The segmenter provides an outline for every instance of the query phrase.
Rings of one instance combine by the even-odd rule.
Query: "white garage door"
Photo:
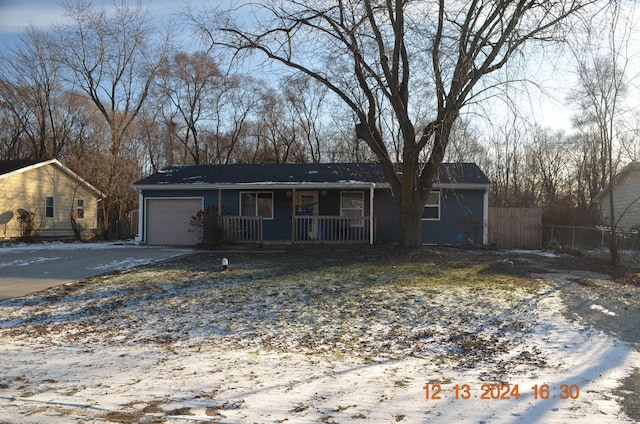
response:
[[[146,208],[147,225],[146,226],[146,243],[152,245],[194,245],[202,240],[201,232],[190,226],[191,219],[198,211],[202,209],[202,199],[147,199]]]

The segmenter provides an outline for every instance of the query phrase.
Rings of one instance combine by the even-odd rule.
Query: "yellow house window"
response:
[[[84,200],[82,199],[78,199],[77,201],[76,214],[76,218],[79,219],[84,219],[85,215],[84,214]]]
[[[55,210],[54,208],[55,206],[54,197],[46,197],[45,200],[45,217],[48,218],[54,218],[55,214]]]

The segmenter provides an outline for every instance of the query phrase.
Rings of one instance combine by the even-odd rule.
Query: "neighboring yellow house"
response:
[[[57,160],[43,160],[45,161],[27,160],[0,161],[0,239],[22,238],[31,226],[35,233],[29,235],[47,238],[66,238],[74,236],[72,217],[75,221],[77,229],[83,237],[89,237],[98,227],[98,204],[102,196],[101,192]]]

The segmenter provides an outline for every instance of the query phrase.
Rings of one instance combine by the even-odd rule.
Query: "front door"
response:
[[[297,233],[296,240],[318,240],[318,221],[316,217],[318,216],[318,191],[296,191],[296,198],[295,213],[299,217],[297,229],[295,230]]]

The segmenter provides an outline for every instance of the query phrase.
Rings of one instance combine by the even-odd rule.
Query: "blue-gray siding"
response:
[[[441,196],[440,220],[422,220],[422,238],[424,244],[482,244],[484,196],[484,190],[442,190]],[[389,189],[376,189],[374,196],[374,212],[376,231],[376,243],[397,243],[399,239],[399,205]],[[143,191],[144,198],[199,197],[204,198],[204,208],[214,206],[218,209],[222,207],[221,215],[239,215],[240,202],[239,197],[240,190],[222,190],[220,195],[218,190],[190,190],[186,191],[172,190],[170,191]],[[267,190],[261,190],[274,193],[274,219],[264,219],[264,240],[291,240],[292,236],[293,195],[287,196],[287,190]],[[320,215],[336,216],[340,215],[340,195],[341,191],[360,192],[364,193],[365,216],[369,216],[370,194],[369,190],[320,190],[318,210]],[[218,204],[221,196],[222,205]]]
[[[425,244],[483,244],[483,225],[484,191],[480,190],[442,190],[441,195],[440,220],[422,220],[422,239]]]

